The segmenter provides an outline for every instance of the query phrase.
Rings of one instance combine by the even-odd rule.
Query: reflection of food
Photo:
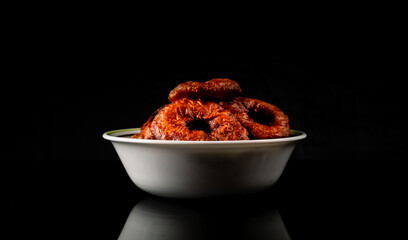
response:
[[[145,239],[180,240],[223,239],[248,239],[289,240],[290,238],[280,214],[269,198],[268,201],[260,199],[234,199],[234,202],[223,200],[212,201],[208,199],[201,201],[181,201],[152,197],[147,197],[136,204],[130,213],[119,236],[118,240]]]
[[[213,79],[204,83],[194,82],[191,81],[180,84],[170,92],[169,96],[170,104],[165,105],[154,112],[141,128],[141,132],[132,136],[133,138],[144,139],[171,140],[213,141],[232,140],[247,140],[250,138],[260,139],[288,137],[290,133],[289,122],[288,116],[275,106],[270,104],[253,98],[235,97],[241,93],[241,89],[237,82],[227,79]]]
[[[223,98],[229,98],[237,96],[241,93],[241,89],[238,83],[232,80],[228,79],[213,79],[204,83],[198,82],[194,82],[190,81],[180,84],[173,89],[169,94],[168,98],[171,103],[179,99],[186,98],[218,98],[216,99]]]

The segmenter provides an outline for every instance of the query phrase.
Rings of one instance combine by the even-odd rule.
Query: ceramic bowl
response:
[[[300,140],[306,138],[306,133],[299,131],[291,130],[291,135],[285,138],[230,141],[179,141],[132,139],[131,135],[140,132],[139,128],[108,131],[103,134],[104,138],[111,141],[131,180],[141,189],[151,194],[164,197],[179,198],[189,198],[210,197],[255,192],[263,190],[271,186],[279,179],[296,144]]]

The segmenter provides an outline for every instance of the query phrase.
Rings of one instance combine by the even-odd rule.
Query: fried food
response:
[[[153,134],[155,139],[164,140],[180,140],[203,141],[214,140],[212,141],[227,140],[248,140],[248,132],[237,120],[230,111],[224,109],[216,103],[211,101],[203,101],[200,99],[193,100],[191,99],[183,98],[165,106],[157,113],[150,125],[150,130]]]
[[[154,112],[153,113],[146,122],[142,125],[140,133],[137,133],[132,136],[131,137],[131,138],[142,139],[155,139],[155,138],[151,130],[151,125],[153,121],[153,120],[157,114],[157,113],[165,106],[161,107]]]
[[[193,99],[198,98],[210,98],[215,99],[236,97],[241,93],[241,89],[238,83],[234,81],[227,78],[222,79],[220,78],[216,78],[203,83],[201,82],[196,82],[190,81],[180,84],[173,89],[169,94],[168,98],[170,102],[173,102],[180,99],[185,98],[189,98]]]
[[[232,112],[241,124],[249,131],[251,138],[261,139],[288,137],[290,135],[289,118],[284,112],[277,107],[266,102],[256,99],[241,97],[237,97],[229,102],[220,102],[220,105],[224,108]]]
[[[168,98],[171,103],[165,105],[155,111],[143,125],[140,133],[133,135],[132,138],[141,139],[173,140],[192,141],[212,141],[235,140],[264,139],[288,137],[290,134],[289,119],[287,115],[277,107],[269,103],[257,99],[241,97],[236,97],[241,93],[241,89],[237,82],[229,79],[224,79],[216,78],[203,83],[189,81],[178,85],[170,92]]]

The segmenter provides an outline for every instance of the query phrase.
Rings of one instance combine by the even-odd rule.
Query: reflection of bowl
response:
[[[248,200],[230,200],[195,202],[187,201],[178,201],[154,197],[147,197],[135,205],[128,217],[118,239],[120,240],[141,239],[181,240],[217,239],[266,239],[289,240],[290,238],[279,212],[270,200],[266,201],[260,199]]]
[[[103,137],[112,142],[129,176],[138,187],[154,195],[178,198],[184,198],[205,197],[245,193],[258,191],[268,188],[278,180],[295,146],[296,142],[306,137],[305,133],[293,130],[290,137],[273,139],[226,141],[176,141],[133,139],[128,137],[140,131],[140,129],[136,129],[125,129],[106,132]]]

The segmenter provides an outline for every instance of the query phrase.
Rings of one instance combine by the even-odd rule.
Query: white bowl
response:
[[[291,136],[284,138],[252,140],[224,141],[177,141],[133,139],[129,136],[139,132],[139,128],[109,131],[103,134],[104,138],[111,141],[125,168],[132,181],[141,189],[151,194],[164,197],[181,198],[187,198],[208,197],[255,192],[263,190],[273,185],[280,177],[297,141],[306,138],[306,134],[300,131],[291,130]]]

